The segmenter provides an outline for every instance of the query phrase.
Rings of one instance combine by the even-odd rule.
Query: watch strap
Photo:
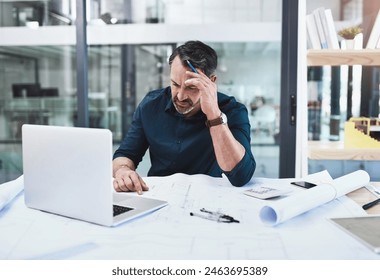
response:
[[[210,120],[206,120],[205,125],[206,123],[206,126],[210,128],[210,127],[215,126],[222,124],[224,124],[223,117],[223,113],[221,113],[221,114],[218,118]]]

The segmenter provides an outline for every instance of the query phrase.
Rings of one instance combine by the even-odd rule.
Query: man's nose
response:
[[[187,99],[187,94],[186,96],[185,89],[182,87],[181,87],[178,92],[177,97],[179,101],[182,101]]]

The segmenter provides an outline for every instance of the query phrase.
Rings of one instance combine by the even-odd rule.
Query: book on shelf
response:
[[[323,12],[326,22],[327,36],[328,48],[331,49],[339,49],[339,42],[338,38],[337,33],[334,22],[331,9],[327,9]]]
[[[316,49],[339,49],[339,42],[332,14],[331,9],[326,9],[322,7],[316,9],[310,14],[306,15],[306,25],[308,34],[308,38],[310,43],[311,48]]]
[[[368,49],[374,49],[379,47],[380,31],[380,8],[379,10],[376,17],[376,18],[372,27],[371,31],[366,47]]]
[[[313,14],[317,29],[322,49],[326,49],[328,48],[327,41],[321,19],[319,9],[325,9],[323,8],[319,8],[315,10],[311,13]]]
[[[318,33],[316,25],[313,14],[308,14],[310,15],[306,15],[306,23],[307,33],[311,48],[314,49],[321,49],[321,44]]]

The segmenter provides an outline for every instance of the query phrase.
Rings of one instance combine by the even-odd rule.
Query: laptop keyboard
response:
[[[113,216],[116,216],[129,211],[134,209],[132,208],[126,207],[118,205],[113,205]]]

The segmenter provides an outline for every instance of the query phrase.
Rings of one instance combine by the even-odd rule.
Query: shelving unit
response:
[[[317,166],[324,167],[324,164],[330,165],[335,162],[342,162],[342,166],[337,169],[341,168],[341,172],[346,173],[352,171],[348,169],[364,169],[375,170],[376,161],[380,161],[380,149],[368,148],[352,148],[348,149],[344,147],[344,142],[324,141],[308,141],[308,152],[307,156],[310,161],[315,163],[315,161],[325,161]],[[360,50],[307,50],[307,66],[334,66],[347,65],[380,66],[380,49],[362,49]]]
[[[344,141],[308,141],[308,158],[315,160],[365,160],[376,161],[380,160],[380,149],[372,148],[344,148]]]
[[[299,150],[298,165],[296,165],[302,176],[319,171],[324,168],[339,176],[358,169],[364,169],[373,174],[379,174],[378,171],[380,160],[380,149],[356,149],[346,150],[342,141],[309,141],[308,138],[308,84],[308,67],[316,66],[369,66],[367,67],[362,67],[362,72],[366,74],[365,79],[375,66],[380,66],[380,49],[359,49],[339,50],[325,49],[319,50],[311,49],[307,49],[307,39],[302,39],[298,41],[298,60],[299,70],[297,74],[298,82],[297,109],[298,116],[303,116],[297,118],[297,126],[299,129],[297,132],[297,152]],[[350,7],[350,1],[343,1],[340,12],[345,11],[356,11],[344,20],[362,17],[362,22],[366,27],[365,32],[369,32],[375,18],[380,5],[378,1],[364,1],[362,7]],[[306,15],[315,8],[323,6],[320,2],[304,1],[299,1],[298,28],[299,38],[307,38],[306,21]],[[368,85],[364,90],[361,97],[366,98],[369,94]],[[340,22],[335,22],[338,26],[342,26],[346,23]],[[339,74],[336,69],[332,69],[332,74]],[[341,17],[337,15],[335,21]],[[367,79],[364,83],[363,85],[367,85]],[[380,179],[380,175],[376,175],[376,177]],[[363,33],[364,36],[369,34]],[[337,101],[337,97],[333,100]],[[346,71],[345,67],[342,69]]]
[[[352,65],[375,66],[380,66],[380,49],[362,49],[360,50],[308,50],[307,55],[307,62],[308,66],[320,66],[329,65],[333,66],[344,65]]]

